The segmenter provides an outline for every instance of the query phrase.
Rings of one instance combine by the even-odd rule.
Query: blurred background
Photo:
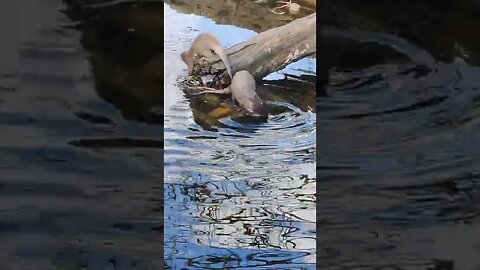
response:
[[[480,269],[480,260],[476,257],[480,250],[479,218],[480,208],[480,129],[478,123],[480,119],[480,57],[480,41],[476,33],[479,23],[480,1],[373,1],[323,0],[321,6],[321,39],[318,75],[320,80],[317,110],[319,114],[317,137],[317,174],[318,178],[317,191],[317,264],[322,269]]]

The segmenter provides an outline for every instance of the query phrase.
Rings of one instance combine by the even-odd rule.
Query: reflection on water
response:
[[[315,144],[316,116],[313,101],[315,77],[309,76],[305,82],[292,80],[271,81],[263,86],[265,90],[264,96],[272,112],[267,121],[259,122],[228,116],[207,124],[199,115],[202,111],[200,102],[185,99],[176,82],[186,75],[186,67],[179,57],[179,53],[187,49],[198,32],[212,31],[218,36],[225,47],[241,42],[255,34],[250,30],[215,24],[212,20],[196,15],[179,13],[174,5],[165,5],[165,20],[171,23],[165,26],[165,131],[165,258],[171,269],[315,269],[315,263]],[[294,75],[310,75],[297,70],[301,68],[315,72],[314,60],[307,59],[287,68],[284,72]],[[284,77],[274,73],[270,78]]]
[[[184,70],[177,55],[187,46],[194,34],[191,28],[210,26],[225,32],[223,43],[228,47],[253,35],[252,31],[217,26],[203,17],[177,14],[166,5],[170,26],[162,39],[164,3],[148,1],[57,0],[39,1],[19,1],[16,7],[2,2],[0,7],[13,9],[7,25],[13,25],[21,18],[19,35],[2,43],[0,73],[0,205],[1,269],[160,269],[162,221],[165,217],[165,255],[171,266],[180,269],[223,269],[227,266],[242,266],[255,269],[312,269],[314,261],[315,181],[313,170],[315,150],[314,76],[293,70],[298,67],[314,70],[313,60],[307,60],[286,70],[297,79],[270,81],[265,95],[274,110],[268,121],[259,123],[227,117],[205,124],[213,129],[204,129],[199,123],[199,108],[185,97],[176,84]],[[162,161],[163,106],[165,109],[165,132],[166,184],[163,186]],[[291,88],[299,88],[292,95]],[[161,201],[163,191],[166,202]]]
[[[15,45],[0,51],[2,60],[11,59],[8,65],[2,65],[0,80],[0,215],[0,269],[159,269],[161,257],[157,251],[162,247],[161,238],[161,170],[162,158],[161,144],[145,143],[158,140],[163,127],[128,120],[122,115],[121,90],[102,82],[101,65],[108,65],[97,54],[104,43],[101,35],[93,30],[96,20],[102,20],[102,16],[89,16],[90,9],[78,9],[74,4],[82,1],[3,1],[7,3],[19,2],[10,12],[16,16],[1,17],[11,19],[6,25],[16,25],[20,21],[18,39],[9,40]],[[142,106],[123,109],[130,118],[142,119]],[[124,49],[111,39],[109,43],[117,48],[117,53]],[[101,54],[105,59],[111,55]]]
[[[320,181],[318,188],[319,209],[317,218],[319,246],[317,261],[320,267],[334,265],[339,269],[479,269],[480,236],[476,231],[479,225],[480,201],[479,155],[480,137],[479,121],[480,117],[480,68],[474,56],[480,52],[479,43],[471,43],[461,35],[476,32],[476,27],[468,28],[469,23],[479,17],[470,17],[466,11],[462,22],[456,21],[441,33],[431,33],[439,30],[436,18],[447,13],[444,6],[418,1],[418,5],[399,1],[393,7],[373,0],[359,6],[353,1],[331,1],[324,7],[345,14],[341,20],[333,14],[324,20],[327,26],[322,28],[325,48],[325,69],[320,69],[329,80],[325,85],[325,95],[319,98],[318,112],[321,124],[318,133],[318,146],[321,150],[317,157]],[[469,48],[471,57],[455,53],[449,47]],[[455,14],[463,8],[453,3],[447,12]],[[349,29],[351,25],[361,26],[360,29]],[[445,40],[444,35],[451,37],[450,41]],[[418,10],[429,10],[417,14]]]

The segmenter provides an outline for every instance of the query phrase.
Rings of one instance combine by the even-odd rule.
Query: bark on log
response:
[[[273,72],[282,69],[288,65],[297,61],[305,57],[315,57],[316,51],[316,12],[305,17],[293,21],[288,24],[262,32],[248,40],[225,50],[231,63],[233,73],[240,70],[246,70],[250,72],[255,79],[260,79]],[[212,66],[215,70],[225,70],[223,62],[215,55],[208,59],[208,64]],[[228,76],[225,71],[221,78],[228,82]]]

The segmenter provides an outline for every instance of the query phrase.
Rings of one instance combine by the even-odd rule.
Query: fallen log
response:
[[[246,70],[250,72],[255,79],[260,79],[271,73],[282,69],[288,65],[306,57],[315,57],[316,51],[316,12],[307,16],[295,20],[285,25],[262,32],[256,35],[250,39],[226,49],[232,68],[233,73],[240,70]],[[225,70],[225,66],[218,56],[212,55],[206,63],[195,67],[195,73],[205,73],[207,70],[213,73],[220,71]],[[223,81],[229,82],[228,74],[224,71],[221,77]]]

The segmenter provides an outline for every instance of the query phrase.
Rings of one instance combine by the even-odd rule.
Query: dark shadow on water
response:
[[[315,179],[303,168],[315,161],[315,134],[314,75],[287,75],[287,78],[259,81],[262,96],[273,105],[268,119],[250,119],[236,115],[217,118],[202,117],[212,110],[194,99],[184,99],[172,109],[173,113],[164,116],[164,91],[163,33],[162,2],[136,1],[71,0],[40,2],[22,0],[22,38],[7,55],[18,55],[19,64],[7,70],[0,69],[0,126],[2,130],[0,149],[0,203],[1,269],[160,269],[163,223],[165,216],[166,236],[165,255],[172,265],[189,269],[222,269],[225,265],[257,269],[314,269],[313,246],[315,234],[312,220],[314,200],[313,195]],[[264,25],[254,25],[248,17],[230,24],[247,23],[245,29],[260,29],[285,23],[284,19],[270,15]],[[165,179],[172,181],[164,185],[163,170],[164,153],[169,174]],[[178,125],[164,124],[164,118],[176,120]],[[171,137],[162,141],[163,132]]]
[[[17,57],[6,70],[0,67],[0,130],[0,225],[1,269],[160,269],[161,261],[158,251],[162,246],[160,234],[163,215],[162,188],[162,131],[163,115],[158,115],[158,110],[145,110],[141,99],[120,87],[113,90],[112,85],[94,79],[102,67],[91,63],[99,60],[90,48],[102,47],[102,55],[121,66],[134,66],[160,50],[146,41],[134,48],[139,53],[125,53],[126,46],[111,48],[128,39],[131,45],[138,37],[119,33],[118,29],[107,24],[99,24],[97,35],[105,35],[113,42],[105,43],[98,37],[89,37],[98,43],[87,44],[85,35],[93,34],[82,29],[101,14],[96,8],[85,8],[81,14],[70,11],[75,1],[47,1],[19,1],[13,12],[16,16],[1,16],[12,19],[6,25],[18,25],[18,40],[12,35],[12,50],[1,50],[2,61],[13,55]],[[162,98],[149,98],[155,106],[162,105]],[[124,115],[113,104],[121,104],[125,109]],[[130,119],[153,124],[140,126]],[[116,79],[129,76],[117,75]]]
[[[319,116],[317,172],[320,183],[317,189],[317,224],[319,244],[317,261],[320,268],[335,264],[338,269],[479,269],[480,265],[477,257],[480,238],[473,232],[479,223],[480,206],[479,202],[480,182],[478,167],[480,160],[480,131],[479,127],[480,47],[476,33],[480,9],[477,1],[450,2],[410,1],[342,1],[324,1],[322,42],[325,55],[319,71],[322,86],[317,105]]]

